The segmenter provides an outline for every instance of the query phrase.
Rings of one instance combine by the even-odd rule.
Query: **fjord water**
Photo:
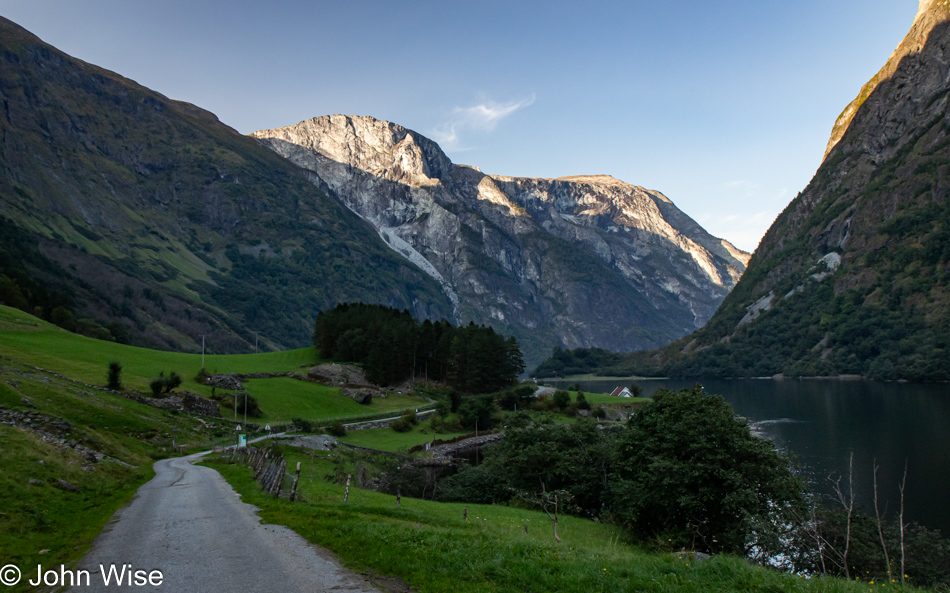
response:
[[[618,385],[638,384],[648,396],[660,388],[679,389],[701,383],[707,392],[722,395],[739,415],[747,418],[754,431],[774,441],[779,450],[794,453],[814,491],[830,496],[832,488],[827,476],[842,476],[842,483],[846,484],[850,453],[854,453],[854,477],[856,502],[870,514],[874,513],[872,470],[875,458],[878,465],[879,504],[889,517],[896,517],[900,504],[898,486],[902,478],[906,459],[908,472],[905,500],[905,514],[909,519],[950,534],[950,384],[908,384],[829,380],[752,380],[703,380],[579,381],[584,391],[608,393]]]

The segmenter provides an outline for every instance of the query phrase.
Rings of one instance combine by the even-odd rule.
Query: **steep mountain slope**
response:
[[[308,345],[316,313],[341,301],[359,300],[410,309],[417,317],[451,317],[453,307],[434,280],[390,250],[363,221],[309,183],[299,169],[197,107],[169,99],[120,76],[69,57],[9,21],[0,18],[0,228],[0,300],[33,309],[47,319],[107,338],[128,335],[134,343],[175,349],[194,348],[204,334],[209,348],[219,352],[248,351],[259,331],[263,344],[279,348]]]
[[[527,179],[485,175],[476,168],[452,163],[436,143],[406,128],[369,117],[336,115],[315,118],[292,126],[252,134],[310,173],[311,180],[373,225],[383,239],[439,282],[456,307],[456,320],[488,323],[505,333],[512,333],[523,344],[529,365],[547,355],[553,346],[600,346],[622,351],[660,346],[703,325],[743,272],[748,255],[707,233],[661,194],[604,176]]]
[[[922,0],[913,27],[892,56],[836,121],[825,160],[809,185],[775,221],[751,259],[748,270],[707,326],[661,351],[628,356],[613,369],[681,375],[731,376],[860,374],[882,379],[950,379],[950,286],[950,113],[950,11],[947,0]]]

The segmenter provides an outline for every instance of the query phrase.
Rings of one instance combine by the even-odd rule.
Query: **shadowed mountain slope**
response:
[[[197,348],[204,334],[210,350],[237,353],[254,347],[256,331],[267,348],[308,346],[316,313],[339,302],[357,300],[409,309],[416,317],[451,318],[452,306],[433,279],[389,249],[363,221],[308,182],[301,170],[198,107],[169,99],[116,74],[67,56],[8,20],[0,19],[0,217],[4,231],[0,240],[0,300],[13,300],[49,319],[58,305],[61,323],[100,337],[129,337],[133,343],[171,349]]]

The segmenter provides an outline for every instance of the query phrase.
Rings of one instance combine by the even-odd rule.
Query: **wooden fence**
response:
[[[254,471],[254,477],[264,492],[276,498],[280,497],[285,485],[285,478],[288,478],[286,470],[287,465],[283,453],[274,455],[272,449],[263,449],[248,447],[233,447],[228,450],[225,457],[233,461],[247,466]],[[296,499],[296,491],[299,479],[300,463],[298,462],[290,487],[289,499],[292,501]]]

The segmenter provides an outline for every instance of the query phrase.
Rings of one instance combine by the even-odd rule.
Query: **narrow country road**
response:
[[[130,505],[117,512],[77,568],[90,572],[89,587],[83,582],[69,591],[115,591],[115,581],[105,587],[99,567],[132,565],[132,570],[161,571],[164,580],[160,586],[129,586],[124,582],[120,589],[172,593],[217,593],[228,590],[246,593],[377,592],[367,580],[347,570],[291,530],[281,526],[261,524],[255,507],[242,502],[237,494],[216,470],[192,464],[202,453],[185,457],[161,460],[154,464],[156,476],[140,488]]]

